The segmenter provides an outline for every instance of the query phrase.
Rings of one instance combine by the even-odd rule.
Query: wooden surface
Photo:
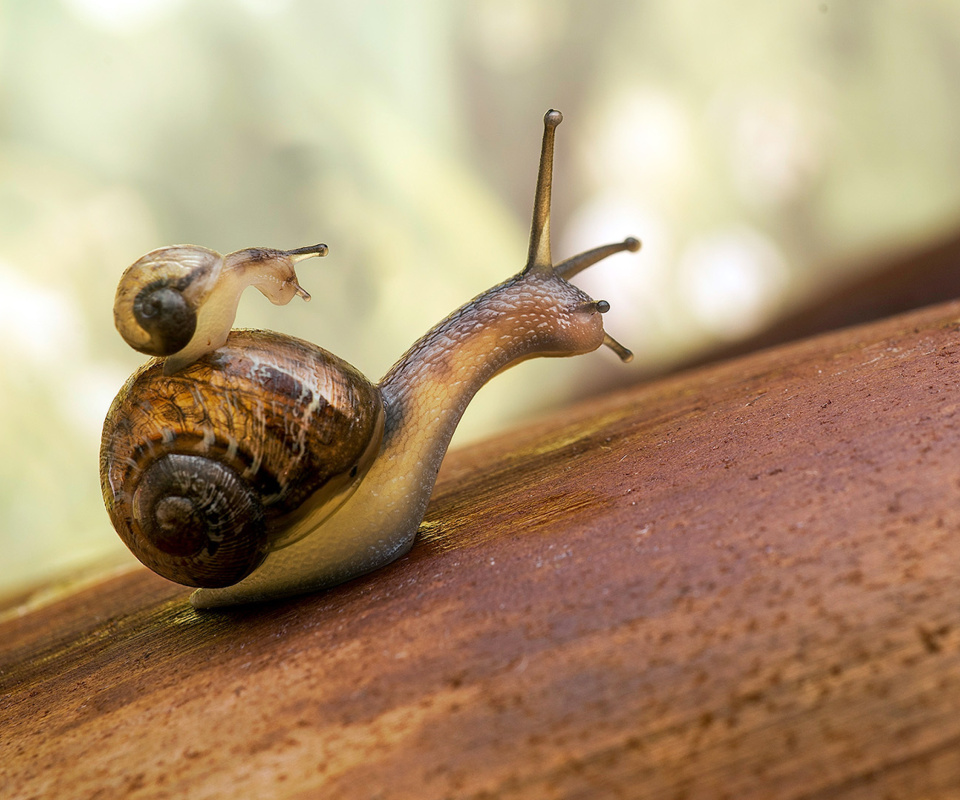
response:
[[[138,569],[0,624],[0,796],[7,798],[213,797],[370,798],[923,798],[960,797],[960,304],[950,304],[697,370],[576,407],[522,432],[451,454],[418,544],[408,556],[378,573],[310,598],[225,613],[197,613],[187,603],[188,591]]]

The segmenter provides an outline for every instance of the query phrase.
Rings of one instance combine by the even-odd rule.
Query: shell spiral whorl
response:
[[[140,351],[150,355],[163,356],[172,355],[185,347],[193,337],[197,324],[197,315],[195,310],[187,303],[180,288],[173,287],[161,280],[142,289],[134,299],[132,308],[134,317],[139,325],[148,335],[148,344],[139,346]]]
[[[145,470],[132,499],[133,522],[164,558],[157,571],[177,582],[210,587],[231,585],[252,572],[267,554],[269,542],[262,505],[255,493],[231,467],[208,457],[173,453],[160,457]]]
[[[154,250],[142,257],[126,270],[118,286],[114,309],[115,324],[125,341],[137,351],[154,356],[169,356],[183,349],[192,338],[197,327],[199,307],[220,275],[225,259],[215,251],[196,246],[175,245]]]

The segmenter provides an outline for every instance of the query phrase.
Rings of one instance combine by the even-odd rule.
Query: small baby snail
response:
[[[553,265],[549,232],[554,136],[562,115],[553,109],[546,114],[527,263],[521,272],[464,304],[419,339],[376,385],[338,357],[302,340],[266,331],[230,330],[242,287],[252,284],[280,304],[302,292],[292,268],[298,259],[327,253],[324,245],[290,251],[247,250],[224,257],[202,248],[186,246],[154,251],[125,273],[116,300],[117,325],[137,350],[159,354],[130,377],[110,407],[103,429],[100,460],[102,493],[114,528],[139,560],[164,577],[199,589],[190,599],[197,609],[276,599],[326,588],[381,567],[409,551],[422,519],[449,441],[470,399],[492,376],[527,357],[584,355],[606,344],[625,362],[632,354],[604,331],[601,317],[610,304],[593,300],[567,280],[613,253],[639,250],[636,238],[598,247]],[[150,286],[158,299],[137,299]],[[155,320],[170,308],[174,323]],[[139,311],[150,324],[131,322]],[[168,297],[166,280],[180,298]]]
[[[298,283],[294,268],[296,262],[312,256],[326,256],[327,245],[318,245],[289,251],[253,248],[225,255],[199,246],[184,245],[159,248],[143,256],[124,272],[118,287],[114,308],[115,325],[124,339],[133,349],[148,355],[166,357],[164,372],[170,376],[225,343],[235,318],[240,296],[247,286],[254,285],[276,305],[287,304],[295,295],[309,301],[310,296]]]

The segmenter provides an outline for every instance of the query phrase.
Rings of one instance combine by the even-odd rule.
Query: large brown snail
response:
[[[527,265],[520,273],[471,300],[427,332],[375,385],[339,358],[304,341],[267,331],[230,331],[240,291],[252,283],[278,304],[303,294],[293,268],[298,259],[327,253],[325,244],[291,251],[252,249],[222,257],[201,247],[181,246],[151,252],[125,273],[116,297],[117,325],[135,348],[158,355],[132,375],[113,402],[104,425],[100,457],[101,483],[108,514],[122,539],[145,565],[173,581],[200,588],[190,600],[202,608],[279,598],[329,587],[389,563],[411,548],[450,439],[470,399],[487,380],[514,363],[535,356],[567,356],[588,353],[606,344],[625,362],[632,354],[604,332],[601,316],[610,305],[592,299],[567,281],[578,272],[617,252],[640,248],[636,239],[602,246],[552,265],[549,230],[554,134],[562,114],[550,110],[546,117]]]

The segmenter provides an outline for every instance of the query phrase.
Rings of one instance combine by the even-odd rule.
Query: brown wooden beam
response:
[[[960,795],[960,304],[948,304],[688,372],[577,406],[523,430],[450,454],[417,546],[396,564],[337,589],[297,600],[221,613],[197,613],[187,603],[188,591],[138,569],[21,615],[10,612],[0,626],[0,796],[6,797],[763,798],[943,797]]]

